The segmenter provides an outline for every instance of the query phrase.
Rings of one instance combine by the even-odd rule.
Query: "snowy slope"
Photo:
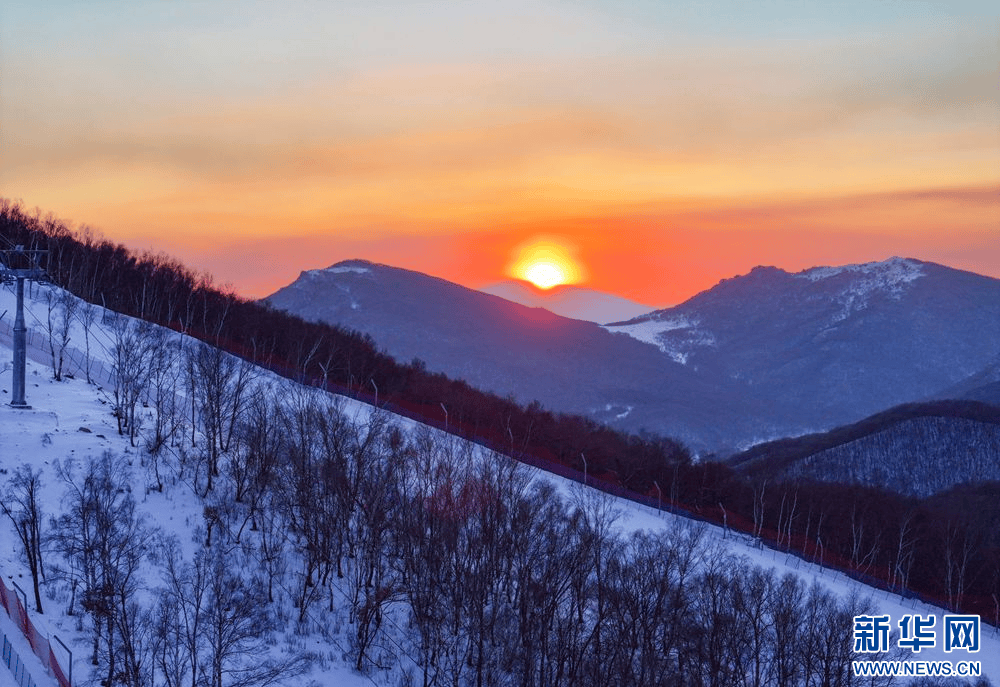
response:
[[[42,471],[42,501],[46,520],[60,512],[65,485],[56,474],[55,463],[74,460],[78,469],[87,459],[100,457],[106,450],[125,457],[131,467],[130,489],[146,522],[156,526],[159,536],[175,536],[187,561],[200,546],[196,527],[203,527],[205,503],[185,481],[170,480],[162,494],[151,487],[154,481],[149,463],[141,459],[141,448],[132,448],[127,438],[118,435],[111,407],[109,370],[113,336],[99,316],[90,330],[93,384],[87,384],[80,368],[85,355],[79,348],[68,351],[67,370],[76,373],[60,382],[53,381],[45,332],[46,312],[42,289],[37,300],[26,300],[29,345],[25,395],[31,410],[14,409],[5,402],[0,406],[0,491],[5,487],[13,469],[25,463]],[[80,626],[79,619],[64,615],[69,597],[62,585],[43,585],[43,616],[34,612],[30,574],[21,554],[19,542],[8,518],[0,516],[0,572],[6,581],[14,580],[29,594],[29,613],[38,630],[45,636],[58,635],[74,652],[73,670],[74,684],[87,684],[91,676],[89,633]],[[357,674],[338,660],[344,651],[335,637],[324,637],[322,632],[303,638],[290,631],[274,635],[272,653],[279,656],[291,649],[312,651],[318,657],[307,674],[296,677],[290,684],[371,687],[371,678]],[[0,323],[0,350],[2,354],[0,397],[9,399],[11,380],[10,322],[16,304],[9,287],[0,288],[0,312],[8,311]],[[148,563],[144,568],[146,599],[162,583],[159,570]],[[352,409],[362,421],[370,409],[361,403]],[[82,341],[82,331],[77,323],[74,327],[72,344]],[[261,380],[265,384],[284,382],[271,376]],[[146,410],[147,420],[154,410]]]
[[[37,687],[57,687],[58,683],[55,678],[47,672],[39,658],[34,654],[28,641],[19,628],[0,606],[0,633],[9,645],[12,652],[10,656],[11,667],[0,663],[0,687],[15,687],[19,684],[16,680],[15,673],[21,677],[25,676],[34,681]],[[4,581],[10,587],[9,579]],[[61,655],[66,655],[58,649]]]
[[[176,534],[186,557],[200,547],[191,531],[201,523],[205,504],[184,481],[169,480],[165,492],[149,491],[150,475],[137,450],[116,433],[115,422],[110,413],[106,387],[90,385],[78,377],[55,383],[47,367],[34,360],[46,358],[46,352],[38,347],[31,348],[26,391],[32,410],[16,410],[5,405],[0,406],[0,443],[4,470],[23,462],[43,470],[44,502],[48,515],[59,511],[62,488],[52,469],[56,461],[72,457],[81,460],[109,449],[131,460],[131,488],[142,512],[165,532]],[[792,572],[810,583],[814,581],[838,594],[870,596],[879,611],[895,618],[914,612],[942,615],[942,611],[891,596],[790,556],[755,547],[745,536],[725,532],[721,528],[698,525],[730,552],[779,573]],[[333,629],[303,637],[287,631],[275,634],[272,651],[278,653],[294,647],[312,649],[326,659],[314,664],[308,674],[295,679],[294,684],[345,685],[398,684],[398,676],[389,672],[366,676],[354,673],[343,661],[343,637],[347,624],[343,608],[318,620]],[[82,685],[88,671],[87,634],[80,630],[76,620],[61,614],[67,600],[58,585],[46,585],[46,614],[31,616],[44,634],[57,634],[74,649],[74,680]],[[619,499],[613,503],[619,515],[616,526],[623,532],[690,526],[686,520]],[[6,579],[16,579],[26,589],[31,580],[20,557],[14,553],[18,548],[10,523],[4,518],[0,525],[0,570]],[[975,658],[982,661],[985,674],[1000,682],[1000,641],[995,630],[984,624],[983,649]],[[551,481],[567,499],[601,498],[574,482],[531,469],[532,479]],[[344,411],[362,423],[371,411],[369,406],[342,398]],[[404,642],[403,619],[396,618],[387,641]],[[155,567],[145,568],[147,590],[153,590],[159,583]],[[9,290],[0,290],[0,312],[13,310]],[[393,419],[405,432],[414,432],[420,425],[405,418]],[[9,393],[10,367],[5,363],[0,388]],[[938,650],[920,655],[930,660],[955,659]],[[37,326],[42,321],[39,303],[32,303],[33,316],[28,319]],[[282,384],[286,383],[262,371],[260,384]],[[95,330],[96,341],[110,341],[110,334],[98,325]],[[97,344],[95,356],[107,362],[107,348]],[[8,345],[0,325],[0,350],[9,351]],[[10,475],[0,475],[0,483]]]

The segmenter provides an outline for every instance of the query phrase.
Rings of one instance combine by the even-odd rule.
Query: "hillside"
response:
[[[560,469],[582,469],[584,453],[592,473],[644,492],[657,479],[665,483],[678,462],[687,463],[691,454],[678,442],[649,432],[640,437],[613,430],[587,417],[553,413],[541,404],[489,393],[430,370],[423,361],[398,362],[382,351],[371,337],[342,327],[302,319],[213,287],[211,281],[164,255],[137,255],[109,241],[78,240],[66,225],[52,220],[43,224],[16,205],[0,199],[0,237],[13,245],[39,246],[47,250],[45,268],[51,277],[83,300],[77,317],[92,318],[98,304],[214,344],[289,379],[304,381],[351,397],[391,403],[398,411],[481,442],[511,450],[515,447]],[[603,413],[628,414],[602,405]],[[573,361],[560,357],[560,365],[570,365]],[[589,324],[565,319],[575,327]]]
[[[525,408],[422,370],[419,365],[401,366],[374,351],[371,341],[332,326],[310,324],[186,279],[190,273],[159,256],[138,258],[108,243],[82,247],[67,233],[39,234],[50,248],[48,267],[62,282],[151,319],[165,318],[185,334],[139,323],[43,287],[43,310],[32,319],[57,377],[64,323],[73,342],[100,355],[86,332],[111,327],[115,366],[122,370],[111,390],[117,428],[133,447],[149,451],[146,478],[156,491],[169,487],[169,475],[185,475],[198,498],[220,497],[202,506],[207,548],[218,553],[213,544],[239,520],[236,539],[260,536],[266,548],[275,542],[262,526],[264,510],[277,509],[284,550],[299,552],[289,597],[336,604],[334,590],[320,587],[355,569],[356,545],[384,524],[393,547],[369,552],[402,576],[413,550],[437,556],[446,541],[449,570],[483,569],[482,550],[454,549],[454,542],[482,542],[479,504],[502,503],[499,513],[546,512],[545,522],[595,523],[576,502],[554,497],[523,501],[537,490],[495,485],[493,476],[463,471],[483,468],[480,449],[444,436],[360,423],[329,397],[284,381],[266,391],[251,360],[259,360],[287,377],[356,395],[366,379],[374,390],[364,398],[436,426],[474,438],[478,445],[517,455],[519,460],[646,504],[741,531],[747,540],[799,555],[799,561],[819,562],[906,596],[992,617],[1000,556],[983,529],[990,526],[958,500],[932,504],[865,487],[747,480],[716,462],[691,463],[677,444],[653,437],[624,436],[580,418],[553,415],[534,405]],[[366,622],[382,622],[399,599],[390,594],[377,603],[377,585],[354,597],[373,613]],[[588,530],[570,529],[554,534],[543,529],[529,539],[591,542]],[[513,542],[523,538],[513,520],[490,520],[485,527]],[[728,590],[739,590],[750,569],[726,560]],[[622,583],[632,585],[637,560],[622,555],[623,548],[610,556],[627,571]],[[456,608],[474,591],[452,579],[434,582],[457,595]],[[503,576],[492,581],[512,604],[520,584]],[[603,559],[586,556],[584,578],[603,577]],[[277,580],[279,559],[262,554],[269,565],[257,571],[263,580]],[[330,380],[367,371],[370,375],[338,388]],[[599,600],[620,590],[587,583]],[[238,353],[240,358],[196,340],[189,331]],[[358,484],[393,517],[359,497]],[[709,650],[696,642],[683,650],[693,657]],[[380,661],[369,654],[354,652],[353,661]],[[157,460],[169,446],[177,452],[169,462]],[[414,550],[402,545],[415,535],[423,543]],[[652,543],[644,539],[631,551],[648,551]],[[24,231],[24,217],[15,215],[15,230]],[[572,560],[561,560],[561,569],[574,570]],[[482,576],[465,572],[459,578],[474,581]],[[696,671],[697,661],[675,669]],[[440,618],[429,629],[440,637]],[[542,508],[551,501],[569,510]],[[535,550],[530,556],[541,561],[549,557]],[[429,520],[408,521],[412,513]],[[441,569],[439,556],[429,570]]]
[[[1000,407],[972,401],[942,401],[931,403],[903,405],[853,424],[823,433],[765,443],[732,457],[729,463],[758,478],[769,479],[802,479],[877,487],[912,496],[928,496],[961,484],[1000,480]]]
[[[943,399],[960,398],[980,401],[1000,406],[1000,353],[996,358],[981,369],[954,385],[936,393],[934,397]]]
[[[506,684],[507,677],[530,675],[541,684],[561,684],[549,672],[562,662],[572,672],[566,684],[653,684],[661,675],[703,677],[717,657],[736,663],[722,675],[728,682],[747,658],[737,627],[752,628],[753,611],[740,601],[753,592],[775,601],[758,607],[763,616],[797,629],[795,643],[765,638],[753,653],[768,676],[787,660],[809,661],[811,645],[828,652],[811,670],[845,674],[851,614],[864,610],[900,616],[915,609],[792,556],[747,545],[749,540],[718,528],[690,523],[623,501],[586,493],[566,481],[517,466],[504,458],[356,402],[290,384],[262,370],[246,370],[263,413],[244,405],[249,422],[238,424],[241,439],[220,454],[215,486],[207,490],[213,440],[201,400],[198,425],[188,426],[171,403],[139,410],[136,447],[111,413],[115,382],[103,376],[120,363],[121,332],[138,324],[101,314],[91,326],[94,385],[85,382],[78,366],[86,353],[68,348],[63,381],[53,380],[43,336],[31,335],[27,412],[0,406],[6,470],[0,490],[8,496],[22,467],[40,473],[42,510],[54,519],[46,533],[58,545],[46,552],[48,572],[42,584],[44,614],[31,613],[43,634],[59,634],[74,650],[75,683],[86,684],[103,677],[111,659],[136,662],[133,678],[123,667],[114,683],[138,684],[143,675],[159,685],[169,669],[207,671],[219,656],[222,685],[391,685],[424,679]],[[125,534],[124,560],[99,562],[99,573],[130,573],[108,578],[130,603],[102,610],[83,568],[73,568],[74,490],[91,488],[81,477],[92,474],[108,488],[106,505],[117,514],[110,531]],[[0,526],[3,574],[31,587],[9,519]],[[163,418],[180,423],[160,451],[151,455],[149,442]],[[238,643],[213,645],[211,622],[222,612]],[[1000,674],[997,638],[983,635],[986,675]],[[209,624],[195,634],[196,654],[182,640],[183,622],[199,618]],[[153,385],[149,398],[173,398],[185,409],[183,376],[170,396]],[[162,331],[189,352],[211,352],[188,338]],[[349,534],[354,555],[336,554],[337,531]],[[92,621],[106,614],[116,619],[112,638]],[[268,445],[260,455],[284,456],[278,463],[245,460]],[[99,648],[96,669],[87,660],[94,640]],[[281,667],[280,674],[237,672]],[[317,471],[302,473],[306,454]],[[311,558],[318,545],[332,557]],[[921,658],[950,658],[932,650]],[[28,318],[40,328],[42,311]],[[132,634],[143,622],[152,632]],[[669,612],[678,599],[684,613]],[[276,470],[271,481],[260,470]]]

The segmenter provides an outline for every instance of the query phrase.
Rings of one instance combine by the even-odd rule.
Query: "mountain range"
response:
[[[726,454],[768,439],[830,429],[902,403],[924,399],[992,393],[1000,347],[1000,280],[912,259],[894,258],[881,262],[787,272],[775,267],[756,267],[748,274],[728,279],[678,305],[605,326],[564,317],[416,272],[355,260],[301,273],[299,279],[265,299],[275,308],[365,332],[399,360],[421,359],[429,368],[526,403],[536,400],[556,411],[581,413],[625,430],[654,432],[678,437],[700,452]]]

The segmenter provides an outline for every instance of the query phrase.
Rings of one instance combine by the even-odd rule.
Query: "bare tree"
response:
[[[77,476],[74,463],[68,461],[57,468],[67,487],[66,497],[67,511],[57,522],[61,550],[74,557],[73,568],[80,571],[83,579],[83,607],[93,617],[93,644],[92,663],[103,666],[109,685],[117,675],[130,685],[140,685],[148,667],[148,621],[137,603],[140,566],[149,550],[151,533],[138,513],[128,483],[128,467],[124,460],[106,451],[100,458],[90,460],[82,474]]]
[[[54,287],[46,290],[45,295],[46,307],[46,330],[48,337],[53,377],[57,382],[62,380],[65,352],[71,339],[71,333],[72,323],[76,317],[79,301],[68,291]]]
[[[896,553],[890,578],[890,587],[898,588],[901,592],[907,588],[911,569],[916,549],[917,539],[914,524],[915,511],[911,509],[905,513],[900,522],[898,536],[896,544]]]
[[[764,520],[765,499],[766,480],[757,485],[754,485],[753,500],[754,538],[760,538]]]
[[[164,577],[166,584],[162,591],[157,611],[158,665],[168,683],[180,687],[187,671],[191,687],[197,687],[199,680],[199,671],[202,667],[201,651],[203,647],[202,637],[206,611],[208,580],[210,572],[206,553],[199,549],[192,564],[184,564],[176,540],[170,539],[163,544],[161,555],[165,564]]]
[[[86,380],[88,384],[92,383],[91,372],[92,361],[90,345],[91,339],[91,329],[96,318],[97,312],[97,306],[87,301],[82,301],[77,311],[77,318],[81,325],[84,336],[85,352],[84,368]]]
[[[775,655],[772,624],[770,614],[774,584],[772,572],[738,563],[731,572],[733,579],[732,591],[734,599],[734,610],[745,632],[734,633],[739,645],[736,653],[741,661],[740,677],[750,687],[762,687],[768,683],[773,670],[772,666]]]
[[[113,325],[114,344],[112,350],[113,397],[119,434],[123,435],[127,429],[131,445],[135,446],[138,427],[136,408],[142,395],[146,392],[150,375],[150,359],[153,343],[153,325],[146,323],[138,323],[124,316],[117,316]]]
[[[191,389],[200,411],[202,426],[208,448],[207,489],[212,490],[213,479],[219,475],[219,457],[229,450],[246,406],[249,388],[256,375],[256,368],[248,361],[237,358],[217,347],[199,343],[189,353],[189,368],[191,372]]]
[[[397,430],[376,439],[376,445],[367,447],[367,457],[355,456],[355,460],[367,463],[356,475],[357,508],[352,520],[356,553],[348,580],[351,591],[351,614],[357,630],[355,634],[356,668],[361,671],[372,657],[367,653],[381,627],[386,606],[402,596],[396,566],[390,565],[390,550],[391,536],[399,516],[399,497],[403,450],[403,437]]]
[[[286,556],[288,537],[286,523],[282,517],[280,508],[276,504],[266,501],[261,503],[258,532],[260,537],[258,546],[260,566],[266,576],[267,584],[267,603],[274,603],[274,583],[281,580],[286,570]]]
[[[147,438],[146,447],[148,452],[154,459],[153,466],[158,489],[162,491],[162,482],[156,459],[164,446],[171,442],[182,423],[179,393],[181,382],[181,344],[179,338],[167,329],[156,327],[149,331],[149,381],[147,387],[148,400],[155,409],[151,436]]]
[[[583,490],[579,492],[577,510],[582,528],[582,537],[592,555],[590,568],[592,572],[592,584],[595,591],[593,607],[589,610],[593,614],[593,632],[588,638],[591,660],[587,668],[591,680],[600,683],[603,670],[600,658],[606,649],[604,642],[608,639],[603,631],[605,624],[606,615],[609,611],[605,575],[605,571],[608,561],[619,555],[617,538],[613,532],[613,526],[619,515],[613,498],[602,492]]]
[[[799,683],[797,679],[801,667],[795,650],[797,642],[801,640],[802,622],[802,601],[804,589],[800,579],[788,573],[779,580],[775,580],[772,574],[768,575],[770,590],[766,605],[770,660],[769,683],[779,687],[790,687]]]
[[[961,608],[969,578],[970,567],[973,554],[977,547],[976,537],[971,531],[969,527],[950,519],[945,524],[941,537],[944,551],[944,559],[945,587],[949,608],[956,611]]]
[[[867,573],[875,563],[878,555],[881,535],[881,531],[876,529],[874,535],[870,539],[870,549],[868,545],[869,539],[866,535],[865,518],[864,513],[858,513],[858,505],[856,501],[852,505],[850,517],[851,545],[851,563],[858,572]]]
[[[192,683],[197,681],[197,667],[192,671],[189,651],[185,644],[183,631],[185,627],[180,604],[176,594],[162,593],[152,619],[150,649],[154,666],[162,676],[164,686],[169,687],[183,687],[190,676]]]
[[[235,501],[247,504],[248,517],[253,524],[252,529],[256,529],[256,517],[260,510],[260,502],[274,485],[274,481],[277,477],[286,442],[282,430],[286,425],[285,411],[273,389],[258,389],[249,401],[226,466],[228,475],[233,484]]]
[[[23,552],[31,572],[36,609],[39,614],[43,612],[40,594],[40,577],[45,576],[42,558],[42,530],[43,512],[39,501],[41,484],[41,470],[35,471],[26,463],[16,469],[0,501],[0,506],[13,524],[21,542]]]
[[[271,643],[268,636],[274,627],[274,618],[262,594],[262,580],[244,573],[253,566],[232,564],[234,556],[239,561],[240,549],[227,550],[220,545],[205,553],[205,564],[207,573],[202,639],[204,643],[207,686],[212,687],[265,687],[278,681],[292,678],[301,673],[307,663],[302,655],[295,655],[283,661],[263,657]]]

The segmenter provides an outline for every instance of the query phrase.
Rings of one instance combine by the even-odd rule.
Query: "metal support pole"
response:
[[[583,459],[584,469],[584,484],[586,487],[587,483],[588,464],[583,452],[580,453],[582,461]]]
[[[66,651],[69,655],[68,671],[68,675],[67,677],[70,687],[72,687],[73,656],[72,652],[66,645],[57,635],[53,635],[53,637]]]
[[[19,276],[16,280],[16,312],[13,333],[13,364],[12,399],[9,406],[22,409],[31,409],[25,399],[26,334],[26,328],[24,316],[24,278]]]
[[[27,330],[24,315],[24,290],[25,280],[41,281],[47,278],[38,261],[40,256],[45,255],[47,251],[34,249],[26,250],[20,244],[9,250],[0,250],[0,277],[6,282],[14,281],[16,285],[16,311],[13,332],[13,356],[11,408],[30,409],[25,399],[26,334]]]
[[[23,601],[23,606],[26,613],[28,609],[26,593],[24,591],[17,583],[17,582],[12,579],[11,582],[14,587],[17,591],[21,593]]]
[[[657,510],[660,511],[662,510],[662,495],[660,487],[657,481],[654,480],[653,483],[656,488],[658,496],[658,501]]]
[[[448,413],[447,409],[443,403],[439,403],[439,404],[444,412],[445,418],[445,431],[447,434],[448,430]]]

